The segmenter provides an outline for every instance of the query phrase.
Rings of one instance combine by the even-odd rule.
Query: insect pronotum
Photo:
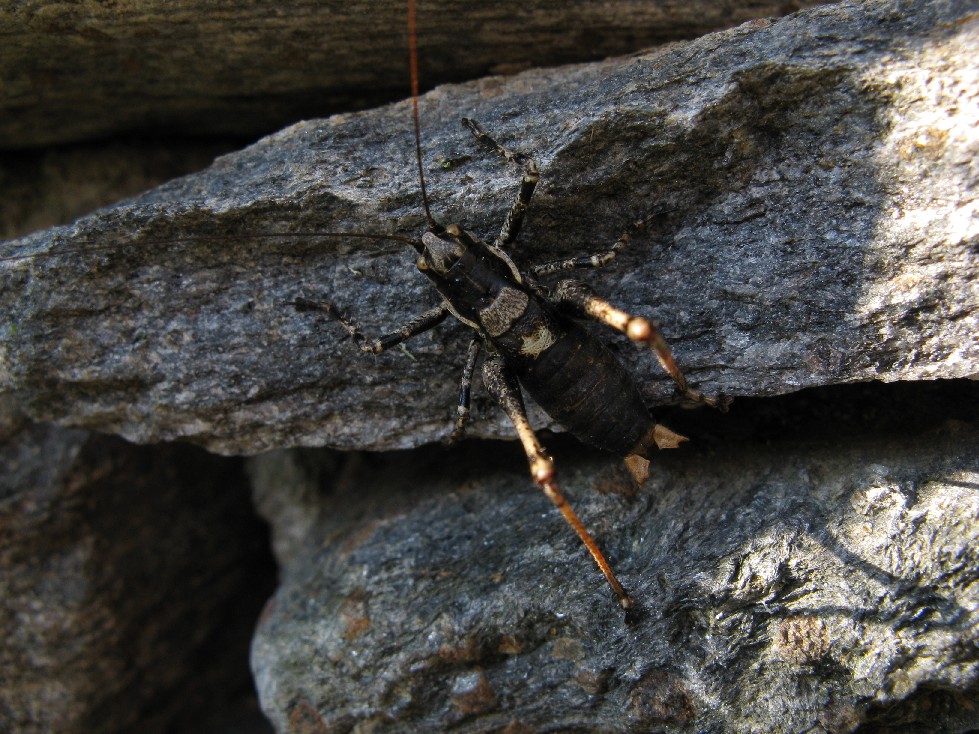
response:
[[[419,80],[415,0],[408,0],[412,120],[421,203],[428,225],[421,238],[365,232],[316,232],[311,235],[327,238],[359,238],[394,241],[411,246],[417,252],[417,269],[431,281],[441,298],[439,304],[388,333],[370,338],[330,303],[295,298],[295,309],[325,314],[339,322],[364,352],[378,354],[438,325],[451,315],[474,331],[463,371],[455,424],[450,440],[461,438],[469,415],[472,378],[482,356],[482,383],[513,423],[529,464],[531,477],[580,538],[624,609],[635,604],[600,549],[561,491],[553,462],[528,421],[522,395],[524,389],[547,413],[581,441],[623,457],[632,474],[640,484],[648,474],[648,454],[654,448],[673,448],[686,439],[657,422],[645,406],[634,380],[606,347],[578,322],[591,319],[626,334],[634,343],[651,350],[685,399],[725,409],[726,400],[707,397],[689,386],[658,329],[650,320],[621,311],[594,293],[584,282],[569,278],[546,282],[553,275],[607,265],[628,245],[632,233],[646,225],[642,219],[603,252],[536,264],[519,263],[509,251],[519,234],[541,175],[533,158],[497,143],[475,120],[461,120],[474,138],[473,143],[522,171],[518,191],[494,241],[486,242],[456,223],[440,224],[431,212],[424,175],[419,108]]]

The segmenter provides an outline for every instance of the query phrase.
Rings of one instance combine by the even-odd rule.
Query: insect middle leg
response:
[[[457,415],[453,431],[447,439],[447,443],[452,444],[461,439],[464,433],[466,424],[470,415],[470,404],[472,379],[476,364],[482,345],[482,340],[477,336],[471,342],[468,349],[466,362],[463,371],[460,388],[459,402],[457,408]]]
[[[626,334],[633,342],[650,347],[663,368],[671,377],[680,393],[689,400],[705,404],[723,411],[729,407],[730,399],[722,397],[711,398],[690,387],[686,378],[677,366],[668,344],[655,324],[647,319],[633,315],[616,308],[600,297],[585,283],[573,280],[562,280],[555,285],[553,298],[558,305],[568,308],[575,316],[592,318]]]
[[[339,322],[364,352],[378,354],[436,326],[448,317],[449,311],[444,302],[407,322],[397,329],[375,338],[368,337],[349,319],[340,313],[333,304],[313,301],[300,297],[295,299],[293,306],[299,311],[317,311],[325,314]]]
[[[540,177],[535,161],[525,154],[505,148],[484,132],[476,122],[468,118],[463,118],[462,122],[472,133],[478,142],[494,150],[507,160],[523,167],[524,173],[518,193],[503,223],[500,233],[493,243],[494,247],[504,249],[515,240],[522,226],[525,215]]]
[[[531,475],[534,481],[557,508],[582,541],[608,582],[623,608],[629,610],[635,602],[628,594],[615,575],[610,565],[581,521],[560,490],[556,479],[553,461],[545,452],[528,421],[518,382],[501,357],[494,355],[487,358],[483,365],[483,377],[486,388],[497,400],[514,425],[529,462]]]

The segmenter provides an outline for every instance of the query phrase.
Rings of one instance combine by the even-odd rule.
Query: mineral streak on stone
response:
[[[490,238],[498,229],[516,188],[520,172],[483,152],[458,122],[462,114],[477,119],[500,140],[535,155],[544,176],[517,254],[536,261],[602,249],[642,216],[651,223],[613,267],[586,276],[616,304],[659,320],[692,382],[707,393],[768,396],[807,387],[873,379],[884,381],[960,377],[976,374],[976,186],[979,118],[975,62],[979,49],[975,3],[918,2],[840,3],[769,22],[758,22],[644,55],[441,88],[421,99],[425,153],[435,213]],[[119,433],[140,442],[180,437],[222,452],[255,452],[275,446],[308,445],[378,449],[421,445],[446,435],[468,334],[448,325],[412,341],[406,352],[363,358],[337,326],[295,313],[286,305],[299,294],[331,300],[376,334],[435,302],[408,249],[387,241],[255,238],[255,233],[331,230],[419,235],[423,231],[406,104],[370,112],[302,123],[217,161],[211,168],[64,227],[7,244],[3,253],[63,252],[27,262],[3,261],[1,384],[34,417]],[[653,401],[669,398],[672,390],[650,357],[622,344],[620,351]],[[510,435],[495,409],[473,422],[477,435]]]

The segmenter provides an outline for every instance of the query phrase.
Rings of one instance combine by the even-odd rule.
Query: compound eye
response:
[[[446,233],[453,237],[459,237],[462,232],[461,228],[456,224],[451,224],[446,227]]]
[[[424,271],[429,269],[429,265],[426,259],[422,255],[416,259],[416,266],[419,271]]]

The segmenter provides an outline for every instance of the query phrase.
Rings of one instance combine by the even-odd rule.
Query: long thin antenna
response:
[[[192,236],[160,239],[152,238],[126,243],[111,242],[105,243],[91,243],[76,247],[67,247],[56,250],[25,255],[14,255],[0,256],[0,262],[13,262],[32,259],[53,258],[66,255],[81,254],[102,250],[109,251],[136,244],[141,246],[161,244],[189,243],[215,241],[224,241],[239,242],[250,237],[247,235],[196,235]],[[273,239],[357,238],[362,239],[395,241],[410,245],[419,253],[425,251],[421,241],[407,237],[384,233],[320,231],[307,232],[259,233],[257,237]]]
[[[424,211],[431,229],[437,231],[441,229],[433,217],[430,211],[423,169],[422,152],[420,137],[419,92],[419,78],[416,17],[416,0],[408,0],[408,18],[410,61],[410,69],[414,133],[415,140],[416,158]]]

